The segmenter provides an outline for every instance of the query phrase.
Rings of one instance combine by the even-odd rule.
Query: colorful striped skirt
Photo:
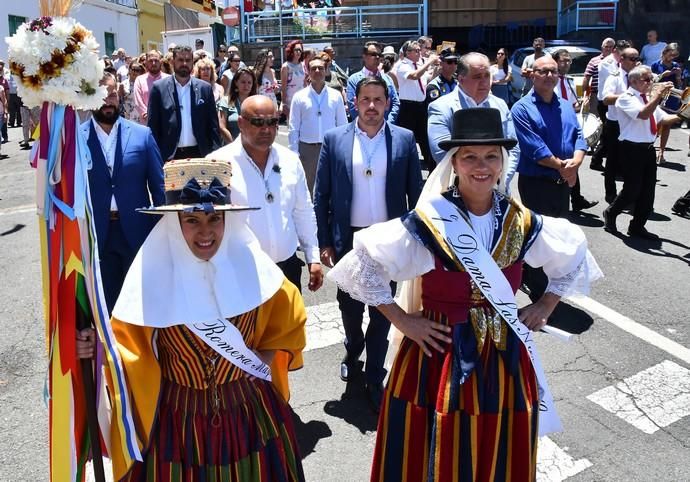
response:
[[[135,464],[124,481],[133,482],[282,482],[303,481],[304,479],[290,408],[270,382],[243,376],[235,380],[218,386],[217,391],[219,399],[213,400],[213,390],[186,387],[164,378],[162,383],[157,421],[143,462]]]
[[[471,316],[471,322],[454,324],[452,334],[453,342],[446,345],[444,354],[434,351],[433,357],[427,357],[411,339],[404,338],[393,365],[381,408],[371,481],[396,482],[452,482],[501,481],[526,482],[535,481],[538,426],[538,393],[535,374],[526,349],[505,322],[498,320],[490,308],[478,308],[485,313],[480,317],[491,322],[480,324]],[[444,315],[425,312],[425,317],[446,324]]]

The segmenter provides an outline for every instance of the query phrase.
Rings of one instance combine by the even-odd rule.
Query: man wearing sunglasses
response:
[[[386,120],[391,123],[395,124],[397,122],[400,104],[397,92],[394,85],[389,81],[387,77],[380,72],[379,65],[381,62],[381,46],[378,42],[370,41],[364,44],[362,57],[364,66],[361,70],[350,75],[347,84],[347,90],[346,95],[349,115],[352,120],[356,119],[358,115],[357,106],[355,99],[355,94],[356,88],[360,81],[368,77],[381,77],[386,83],[388,87],[388,97],[390,100],[390,105],[385,112]]]
[[[287,278],[301,291],[301,279],[303,262],[297,255],[297,248],[300,247],[309,269],[309,289],[314,292],[322,286],[323,277],[319,256],[315,215],[303,167],[297,154],[275,142],[279,119],[277,108],[270,97],[255,95],[247,98],[241,105],[241,115],[238,120],[240,139],[210,154],[207,158],[227,160],[232,163],[232,203],[261,208],[248,213],[248,225],[258,239],[262,248],[281,269]]]
[[[453,52],[452,48],[445,48],[440,54],[440,74],[428,83],[426,91],[426,99],[427,105],[440,97],[449,93],[454,90],[457,84],[456,74],[458,63],[458,58]]]
[[[605,201],[610,204],[615,198],[617,193],[616,180],[616,175],[621,169],[622,165],[620,155],[619,137],[620,133],[619,122],[619,114],[615,104],[621,94],[625,92],[629,86],[628,73],[640,63],[638,51],[633,48],[627,48],[620,52],[619,61],[620,68],[612,72],[609,72],[602,89],[602,101],[607,106],[606,121],[603,134],[607,148],[607,159],[604,171]]]

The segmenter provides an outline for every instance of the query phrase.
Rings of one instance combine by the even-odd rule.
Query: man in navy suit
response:
[[[355,93],[358,116],[355,121],[328,131],[325,135],[318,163],[314,195],[314,207],[316,214],[319,244],[322,263],[330,267],[353,248],[353,232],[374,224],[401,216],[415,205],[422,189],[421,169],[414,136],[411,131],[393,125],[383,120],[390,103],[386,82],[379,77],[366,77],[357,85]],[[365,336],[362,330],[364,304],[351,298],[347,293],[338,290],[337,296],[346,336],[346,355],[341,364],[340,376],[345,382],[350,381],[359,365],[358,358],[366,347],[366,366],[365,370],[366,390],[373,408],[378,412],[383,389],[382,384],[386,372],[383,366],[388,345],[387,339],[390,323],[377,309],[369,307],[370,322]]]
[[[137,208],[164,204],[165,200],[163,180],[162,161],[158,148],[149,128],[120,117],[117,84],[114,75],[106,73],[102,82],[108,89],[104,105],[93,113],[93,118],[80,125],[81,133],[87,141],[92,165],[88,173],[100,261],[101,276],[108,309],[112,311],[126,274],[138,250],[155,224],[156,217],[136,212]]]
[[[154,82],[149,96],[148,113],[148,124],[159,147],[163,160],[197,157],[203,157],[221,147],[217,112],[212,87],[209,83],[190,75],[193,64],[193,56],[191,48],[187,46],[177,46],[173,51],[173,59],[174,75]]]

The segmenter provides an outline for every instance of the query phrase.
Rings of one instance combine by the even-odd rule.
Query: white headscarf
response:
[[[216,254],[208,261],[197,258],[192,252],[183,236],[177,213],[166,213],[153,229],[137,254],[128,272],[113,312],[113,317],[131,324],[161,328],[185,323],[209,321],[221,318],[229,318],[250,311],[266,301],[278,291],[284,280],[284,274],[261,249],[258,240],[246,225],[247,212],[226,212],[223,238]]]

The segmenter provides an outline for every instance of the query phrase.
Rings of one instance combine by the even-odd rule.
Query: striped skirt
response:
[[[164,378],[162,383],[157,422],[153,431],[150,446],[145,454],[143,463],[136,463],[124,481],[132,482],[282,482],[303,481],[304,477],[289,406],[281,397],[271,383],[257,379],[253,381],[244,376],[218,387],[219,409],[213,411],[212,391],[185,387]]]
[[[444,354],[434,351],[433,357],[427,357],[412,340],[404,338],[396,357],[385,392],[378,424],[377,439],[370,481],[397,482],[491,482],[498,481],[529,482],[535,480],[538,426],[538,394],[535,374],[525,347],[502,320],[493,330],[478,326],[472,321],[453,325],[452,342],[446,345]],[[424,316],[444,324],[444,316],[426,312]]]

